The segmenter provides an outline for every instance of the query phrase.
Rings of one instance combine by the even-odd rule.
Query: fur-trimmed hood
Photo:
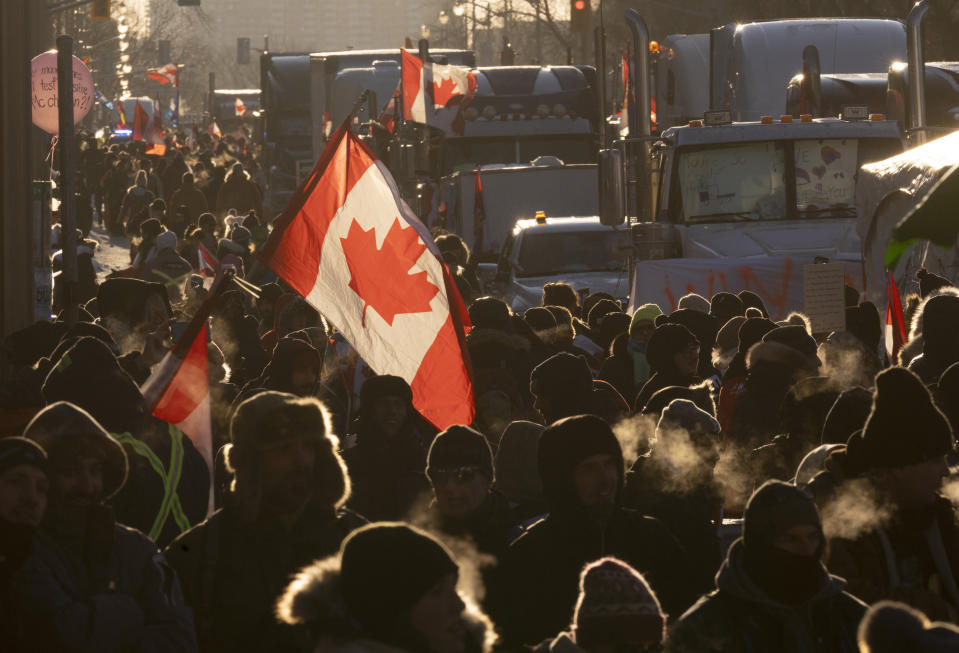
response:
[[[757,364],[766,363],[778,365],[794,370],[805,370],[812,373],[817,373],[819,368],[818,358],[812,359],[796,349],[782,343],[771,341],[761,341],[750,348],[747,357],[747,368],[751,371]]]
[[[315,562],[299,571],[277,602],[276,613],[279,620],[287,624],[307,626],[315,639],[316,650],[340,653],[403,653],[401,649],[384,642],[367,638],[347,608],[342,592],[340,570],[341,556],[338,554]],[[465,653],[488,653],[495,642],[495,635],[489,618],[470,601],[464,601],[467,605],[464,618],[467,629],[465,648]]]
[[[466,337],[467,346],[472,350],[473,348],[494,347],[494,346],[509,350],[516,350],[524,352],[530,351],[531,347],[530,340],[519,334],[512,334],[498,329],[486,328],[473,328]]]

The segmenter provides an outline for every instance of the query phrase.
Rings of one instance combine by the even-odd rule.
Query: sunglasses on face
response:
[[[464,466],[456,468],[437,470],[430,470],[429,478],[436,485],[454,483],[468,483],[474,480],[481,471],[479,467],[475,466]]]

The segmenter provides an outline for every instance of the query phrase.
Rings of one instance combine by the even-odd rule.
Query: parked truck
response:
[[[862,288],[862,255],[856,228],[855,190],[858,166],[902,152],[905,142],[900,124],[859,108],[851,113],[860,119],[821,118],[763,115],[752,121],[733,121],[733,111],[708,112],[704,119],[666,130],[658,137],[652,136],[648,119],[629,122],[637,127],[627,142],[625,161],[637,173],[633,176],[636,213],[629,218],[635,247],[630,302],[634,306],[651,300],[670,310],[684,293],[692,290],[708,295],[723,290],[751,289],[764,297],[775,319],[782,319],[787,311],[802,307],[802,265],[825,259],[846,264],[848,281]],[[615,225],[624,221],[623,180],[629,177],[614,165],[621,158],[618,152],[600,154],[601,183],[604,190],[600,201],[602,222]],[[626,14],[636,39],[635,50],[643,59],[648,50],[648,31],[639,13],[631,10]],[[649,79],[641,74],[634,80],[638,101],[637,116],[642,117],[649,100]],[[649,70],[643,61],[635,61],[634,71]],[[764,55],[772,59],[776,53],[768,50]]]

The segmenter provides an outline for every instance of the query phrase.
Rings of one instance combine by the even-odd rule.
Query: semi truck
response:
[[[600,216],[604,224],[621,224],[625,217],[624,188],[635,195],[629,220],[635,248],[630,303],[635,306],[651,300],[670,310],[682,295],[694,290],[702,294],[749,289],[762,295],[778,320],[802,305],[802,265],[824,259],[845,264],[849,283],[862,288],[862,254],[856,228],[855,190],[858,166],[902,152],[906,143],[900,123],[870,114],[860,106],[844,119],[782,116],[781,109],[751,121],[734,121],[733,110],[709,112],[702,118],[652,136],[649,121],[629,121],[633,130],[622,151],[600,152]],[[648,51],[648,31],[641,16],[631,9],[626,16],[636,39],[633,71],[649,70],[642,60]],[[649,105],[649,78],[641,73],[635,79],[638,119]],[[624,173],[623,161],[635,174]]]

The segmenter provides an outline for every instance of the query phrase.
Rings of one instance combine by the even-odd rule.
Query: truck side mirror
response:
[[[608,226],[615,226],[623,223],[625,218],[624,198],[623,167],[622,153],[617,149],[600,150],[598,159],[599,199],[599,215],[601,224]]]

